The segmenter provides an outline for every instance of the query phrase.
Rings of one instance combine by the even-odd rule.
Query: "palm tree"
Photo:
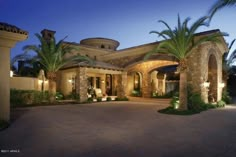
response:
[[[149,33],[154,33],[161,37],[165,39],[164,41],[160,42],[158,46],[152,51],[146,54],[145,59],[150,58],[148,57],[154,53],[168,53],[172,55],[179,61],[178,70],[180,72],[179,93],[180,97],[179,110],[187,110],[187,72],[188,68],[187,61],[187,57],[191,54],[192,50],[201,44],[205,42],[210,41],[214,42],[219,41],[218,37],[223,35],[221,33],[217,33],[211,34],[207,36],[200,36],[197,38],[195,38],[195,34],[198,28],[202,26],[207,26],[206,21],[209,17],[203,17],[199,19],[195,22],[189,27],[188,28],[188,23],[190,19],[191,18],[186,18],[182,23],[179,16],[178,17],[178,25],[172,30],[168,24],[165,21],[161,20],[159,22],[165,25],[167,29],[164,30],[160,32],[156,31],[152,31]]]
[[[233,73],[232,70],[232,68],[231,68],[234,63],[236,59],[236,50],[235,50],[231,53],[229,53],[229,52],[231,49],[233,45],[236,40],[235,38],[230,44],[228,47],[228,52],[226,52],[224,54],[222,63],[224,64],[222,64],[223,68],[223,78],[225,85],[227,82],[228,76]]]
[[[231,6],[236,5],[236,0],[218,0],[211,8],[209,12],[210,14],[210,18],[211,16],[210,20],[216,12],[221,9],[227,6]]]
[[[15,56],[11,59],[11,67],[14,67],[16,62],[18,62],[18,68],[14,73],[20,76],[33,77],[37,77],[40,70],[40,69],[44,69],[44,67],[38,62],[36,62],[32,60],[33,56],[29,54],[28,55],[24,54],[20,54]]]
[[[36,36],[40,42],[40,45],[27,45],[22,48],[26,52],[20,56],[18,58],[22,58],[27,55],[29,51],[34,51],[37,55],[32,57],[32,61],[34,62],[38,62],[43,66],[46,71],[47,78],[49,81],[49,89],[50,101],[54,101],[55,100],[56,86],[56,72],[61,68],[70,62],[77,61],[87,61],[91,63],[93,63],[91,59],[85,56],[78,55],[69,57],[66,57],[66,54],[71,52],[74,48],[68,45],[69,44],[64,44],[63,42],[65,38],[61,40],[57,43],[56,42],[55,38],[53,37],[49,40],[47,40],[37,33]]]

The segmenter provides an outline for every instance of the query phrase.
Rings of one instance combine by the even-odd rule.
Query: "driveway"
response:
[[[157,110],[165,107],[169,103],[165,100],[152,101],[143,99],[134,99],[133,101],[125,102],[106,102],[87,104],[39,107],[14,109],[13,113],[16,118],[8,129],[0,132],[0,156],[41,157],[138,157],[236,157],[236,106],[228,106],[222,109],[209,110],[202,113],[190,116],[182,116],[159,114]]]

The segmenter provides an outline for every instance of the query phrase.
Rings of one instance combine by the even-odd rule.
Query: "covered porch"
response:
[[[125,94],[126,81],[127,73],[121,69],[115,66],[102,62],[96,61],[94,65],[91,66],[85,63],[77,65],[66,67],[62,69],[58,73],[58,78],[61,78],[57,81],[58,87],[57,91],[60,91],[64,96],[69,95],[73,93],[80,95],[80,101],[83,102],[87,101],[89,97],[94,100],[100,98],[104,101],[107,97],[111,97],[112,100],[116,97],[125,97],[126,93]]]

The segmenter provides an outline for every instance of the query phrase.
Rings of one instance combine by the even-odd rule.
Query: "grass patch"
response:
[[[189,110],[181,111],[177,110],[170,106],[164,109],[158,110],[159,113],[169,114],[178,115],[191,115],[196,114],[201,112],[199,111]]]
[[[203,111],[205,111],[209,109],[219,108],[215,105],[211,104],[205,104],[204,107],[203,107],[200,109],[192,109],[181,111],[178,110],[171,106],[168,107],[164,109],[158,110],[159,113],[169,114],[176,115],[189,115],[198,114]]]
[[[25,107],[30,107],[45,106],[49,106],[62,105],[77,104],[81,103],[80,102],[73,100],[69,100],[71,101],[60,101],[50,102],[52,103],[48,102],[44,102],[31,104],[25,104],[11,105],[12,108]]]

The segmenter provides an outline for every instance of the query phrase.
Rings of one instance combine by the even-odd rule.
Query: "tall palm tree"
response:
[[[213,6],[211,8],[209,12],[210,14],[211,19],[215,13],[219,10],[227,6],[232,6],[236,5],[236,0],[217,0]]]
[[[232,75],[232,70],[231,68],[234,63],[235,63],[236,57],[236,50],[232,51],[234,52],[229,53],[229,52],[231,49],[236,40],[235,38],[229,45],[228,48],[228,52],[226,52],[224,53],[222,62],[223,64],[222,63],[223,69],[223,78],[225,85],[227,82],[228,77],[231,73]]]
[[[65,38],[61,40],[57,43],[56,42],[55,38],[53,37],[52,36],[50,40],[47,40],[37,33],[36,36],[40,42],[40,45],[27,45],[22,48],[25,52],[20,58],[27,56],[28,52],[30,51],[34,51],[37,55],[32,57],[33,62],[38,62],[43,66],[46,71],[47,78],[49,81],[49,89],[50,101],[54,101],[55,100],[56,86],[56,72],[61,68],[70,62],[77,61],[87,61],[90,63],[94,62],[89,58],[85,56],[78,55],[69,57],[66,57],[66,54],[71,52],[74,48],[68,45],[63,43],[63,42]]]
[[[179,89],[180,99],[179,110],[187,110],[187,71],[188,67],[187,62],[187,57],[191,54],[192,50],[201,44],[205,42],[210,41],[215,42],[220,41],[218,37],[223,35],[220,33],[216,33],[205,36],[200,36],[197,38],[195,38],[195,34],[198,28],[202,26],[207,26],[206,21],[209,17],[203,17],[199,19],[195,22],[189,27],[188,28],[188,23],[190,19],[191,18],[186,18],[182,23],[179,16],[178,15],[178,20],[177,27],[176,27],[172,30],[168,24],[165,21],[161,20],[159,22],[165,25],[167,29],[164,30],[160,32],[156,31],[152,31],[149,33],[154,33],[161,37],[165,39],[164,41],[160,42],[158,46],[152,51],[146,54],[146,55],[144,59],[150,58],[148,57],[154,53],[168,53],[174,56],[179,62],[178,69],[180,73],[180,78]]]

